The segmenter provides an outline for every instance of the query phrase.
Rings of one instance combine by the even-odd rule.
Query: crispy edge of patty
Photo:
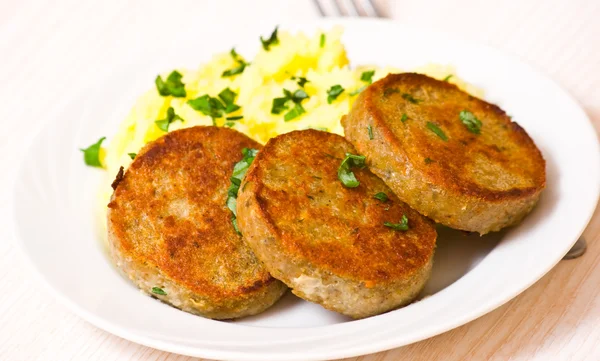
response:
[[[513,121],[497,106],[471,96],[458,89],[455,85],[415,73],[391,74],[375,83],[363,91],[357,99],[350,113],[342,118],[346,138],[360,151],[367,156],[367,163],[372,171],[380,177],[400,198],[422,214],[437,222],[453,228],[480,233],[481,235],[520,223],[536,204],[545,186],[545,162],[539,150],[523,128]],[[414,161],[407,153],[401,141],[386,122],[374,99],[391,87],[418,87],[424,84],[439,88],[439,92],[459,92],[474,101],[483,108],[488,109],[489,117],[504,123],[522,152],[532,158],[541,169],[534,174],[536,186],[498,191],[476,187],[461,189],[457,188],[452,174],[431,176],[426,170],[427,164]],[[376,138],[371,140],[366,130],[370,125]],[[442,161],[452,162],[451,158]]]
[[[197,291],[190,285],[169,275],[170,271],[166,270],[143,256],[129,250],[131,246],[124,247],[122,237],[126,237],[126,230],[121,222],[126,222],[118,211],[119,195],[124,184],[130,179],[137,181],[154,177],[152,170],[153,164],[158,161],[164,152],[186,151],[186,147],[201,142],[221,142],[215,146],[223,148],[223,155],[232,166],[241,158],[241,143],[260,149],[261,145],[233,129],[199,126],[171,132],[145,146],[138,154],[129,168],[125,173],[119,172],[114,186],[115,190],[108,208],[108,235],[110,255],[117,267],[137,286],[145,293],[177,308],[190,313],[214,319],[232,319],[257,314],[272,306],[288,289],[285,285],[271,276],[258,261],[253,267],[264,268],[258,271],[259,275],[255,280],[245,280],[237,285],[224,285],[229,291],[211,292],[223,285],[214,285]],[[152,294],[150,290],[159,284],[167,295]],[[229,184],[223,184],[223,202],[225,202],[226,190]],[[231,150],[235,145],[240,145],[236,153]],[[217,233],[208,237],[221,237]],[[240,267],[247,267],[252,265],[240,265]]]
[[[263,161],[271,157],[270,151],[282,138],[295,137],[299,133],[310,134],[316,144],[342,140],[354,149],[345,139],[337,135],[313,130],[305,130],[284,134],[270,140],[254,161],[241,185],[238,200],[238,224],[245,238],[257,256],[267,267],[273,276],[287,284],[291,288],[293,293],[306,300],[317,303],[326,308],[358,319],[375,315],[406,305],[415,299],[430,277],[437,234],[432,222],[415,212],[398,200],[410,213],[413,220],[418,216],[423,223],[419,226],[428,229],[422,237],[431,237],[431,248],[428,254],[419,260],[420,264],[408,272],[372,282],[365,282],[356,278],[337,274],[326,268],[317,266],[302,255],[292,251],[283,244],[280,232],[277,228],[271,214],[266,209],[263,199],[258,199],[262,185],[259,170]],[[381,183],[391,197],[395,197],[382,181]],[[364,197],[373,197],[370,193]],[[291,208],[299,205],[290,204]],[[378,180],[375,175],[371,176]]]

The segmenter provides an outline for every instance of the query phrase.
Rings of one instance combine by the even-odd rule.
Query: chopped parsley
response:
[[[372,82],[372,78],[375,72],[375,70],[370,70],[372,71],[366,71],[361,74],[361,81],[367,82],[369,84],[373,83]]]
[[[234,228],[238,234],[241,234],[237,225],[237,211],[236,209],[238,192],[242,181],[246,173],[257,154],[259,150],[253,149],[243,148],[242,151],[243,158],[238,162],[234,166],[230,181],[231,183],[227,193],[226,205],[232,213],[232,223]]]
[[[448,82],[450,79],[451,78],[453,77],[453,74],[450,74],[446,76],[443,80],[444,82]]]
[[[325,44],[326,40],[326,35],[323,33],[321,33],[320,38],[320,47],[323,48]]]
[[[482,122],[478,119],[476,118],[474,114],[467,110],[463,110],[459,113],[459,117],[462,122],[470,132],[476,134],[480,134],[481,130]]]
[[[354,155],[346,152],[346,155],[338,169],[338,178],[342,183],[346,187],[351,188],[355,188],[359,186],[360,182],[356,179],[355,174],[351,170],[352,167],[357,167],[361,168],[365,166],[366,156]]]
[[[188,100],[188,104],[194,109],[203,113],[203,114],[211,117],[214,123],[217,118],[221,118],[226,114],[232,113],[242,108],[234,102],[237,94],[227,87],[219,93],[217,98],[209,96],[208,94],[203,95],[195,99]],[[233,116],[225,118],[228,120],[238,120],[242,118],[242,116]]]
[[[295,80],[299,86],[303,88],[306,83],[309,82],[306,77],[297,77],[293,76],[292,79],[293,80]]]
[[[309,97],[305,91],[301,89],[298,89],[292,94],[291,95],[287,94],[285,95],[289,95],[291,99],[292,100],[297,103],[298,103],[305,99],[309,98]]]
[[[132,160],[136,158],[135,157],[137,156],[137,153],[128,153],[128,155]]]
[[[186,97],[186,92],[184,83],[181,81],[182,75],[177,71],[175,70],[170,73],[165,82],[160,75],[156,77],[155,82],[158,91],[161,96]]]
[[[407,121],[408,119],[408,117],[406,113],[403,113],[401,118],[401,122],[403,122],[403,123]]]
[[[237,218],[234,216],[233,215],[231,219],[233,227],[236,232],[241,235],[241,232],[238,227]]]
[[[222,90],[218,95],[219,99],[226,105],[233,104],[236,96],[237,94],[227,87],[226,89]]]
[[[327,91],[328,96],[327,99],[328,104],[330,104],[336,99],[344,92],[344,88],[341,85],[337,84],[338,85],[334,85],[329,89]]]
[[[408,222],[408,218],[404,215],[403,215],[399,223],[395,223],[387,222],[384,223],[384,226],[391,228],[398,231],[406,231],[409,229]]]
[[[269,51],[271,46],[277,45],[279,44],[279,40],[277,36],[278,28],[279,27],[276,27],[269,38],[267,39],[263,39],[262,36],[260,38],[263,48],[265,51]]]
[[[229,52],[234,60],[237,64],[237,66],[231,69],[227,70],[222,73],[222,77],[230,77],[235,75],[240,74],[246,69],[244,68],[250,64],[246,62],[245,61],[239,54],[238,55],[234,48]]]
[[[386,97],[394,93],[399,93],[399,90],[395,88],[385,88],[383,93],[384,97]]]
[[[373,198],[374,198],[381,201],[382,202],[387,202],[388,198],[389,199],[386,193],[382,192],[378,192],[380,193],[375,194]]]
[[[306,112],[300,103],[296,103],[292,109],[284,115],[284,121],[289,121],[294,119],[298,117]]]
[[[355,90],[349,93],[351,95],[349,96],[354,96],[360,93],[365,89],[366,89],[367,86],[365,85],[363,86],[362,86]]]
[[[158,128],[165,132],[168,132],[169,126],[172,123],[177,120],[181,120],[183,123],[184,121],[185,120],[178,115],[174,111],[173,107],[169,107],[167,111],[166,118],[164,119],[154,121]]]
[[[279,114],[285,110],[289,109],[288,108],[286,104],[290,99],[287,97],[283,97],[279,98],[275,98],[273,99],[271,113],[274,114]]]
[[[213,119],[221,117],[225,107],[219,99],[212,97],[206,94],[195,99],[188,100],[187,104],[191,106],[195,110],[199,111],[208,116],[212,117]]]
[[[430,164],[434,161],[430,158],[428,157],[424,159],[425,164]]]
[[[98,167],[102,168],[103,166],[100,161],[100,154],[101,146],[102,142],[106,139],[106,137],[102,137],[95,143],[84,149],[80,149],[84,154],[84,160],[85,164],[89,166]]]
[[[375,72],[375,70],[370,70],[372,71],[366,71],[361,74],[361,76],[360,80],[366,82],[367,84],[368,85],[364,85],[357,89],[351,92],[350,95],[353,96],[358,94],[362,92],[366,87],[372,83],[372,78]]]
[[[283,89],[284,97],[276,98],[273,99],[271,113],[274,114],[280,114],[284,111],[289,109],[288,105],[290,101],[294,104],[291,110],[288,111],[284,116],[284,121],[289,121],[298,117],[306,112],[301,103],[303,100],[309,98],[308,94],[302,89],[298,89],[293,93],[287,89]]]
[[[405,93],[403,93],[402,96],[402,98],[414,104],[417,104],[421,101],[418,99],[414,98],[411,94]]]
[[[227,88],[226,88],[218,94],[219,99],[222,101],[225,106],[224,110],[225,114],[229,114],[240,109],[240,106],[235,104],[234,102],[237,95],[235,92],[231,91],[231,89]]]
[[[429,122],[427,122],[426,127],[434,133],[440,138],[444,141],[447,141],[448,139],[446,135],[439,126],[438,127],[435,123]]]
[[[167,293],[161,288],[157,287],[153,287],[152,289],[152,293],[159,295],[167,295]]]
[[[367,127],[369,138],[371,140],[375,139],[374,138],[373,134],[372,127],[373,126],[369,125]]]

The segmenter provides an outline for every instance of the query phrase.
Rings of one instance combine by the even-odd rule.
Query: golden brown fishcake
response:
[[[231,319],[259,313],[277,301],[286,289],[285,285],[271,277],[233,227],[231,222],[232,214],[225,204],[234,164],[242,158],[242,148],[260,149],[261,145],[237,131],[225,128],[199,126],[171,132],[144,147],[127,170],[115,184],[115,190],[108,208],[108,226],[111,255],[116,263],[138,287],[167,303],[188,312],[216,319]],[[151,293],[154,286],[164,291],[165,295],[155,293]]]
[[[497,106],[474,97],[458,89],[455,85],[416,73],[390,74],[365,89],[356,100],[350,113],[342,119],[346,138],[367,157],[367,164],[401,199],[422,214],[450,227],[483,234],[516,224],[533,208],[545,186],[545,162],[539,150],[526,132]]]
[[[240,187],[237,208],[239,227],[258,258],[264,263],[273,276],[287,284],[296,295],[330,309],[356,318],[360,318],[382,313],[406,304],[415,298],[424,285],[430,274],[435,245],[436,233],[432,222],[420,215],[398,199],[384,183],[367,169],[351,168],[360,183],[357,188],[347,188],[338,180],[337,171],[346,153],[357,154],[353,146],[341,136],[314,130],[290,132],[271,139],[255,159]],[[404,215],[408,218],[409,231],[399,231],[385,226],[384,222],[399,223]],[[384,202],[373,197],[381,191],[390,198]]]

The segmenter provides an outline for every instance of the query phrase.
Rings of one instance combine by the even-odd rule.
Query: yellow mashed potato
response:
[[[279,42],[267,51],[261,47],[254,59],[244,59],[250,63],[241,74],[223,78],[223,72],[236,67],[238,63],[230,53],[216,54],[211,61],[195,69],[175,69],[183,75],[182,81],[185,85],[186,97],[161,96],[155,86],[140,97],[110,142],[102,164],[107,168],[109,177],[114,177],[121,166],[127,167],[131,161],[130,153],[137,153],[143,145],[165,134],[154,121],[166,118],[168,107],[172,108],[184,121],[175,121],[169,125],[168,131],[199,125],[229,126],[264,144],[268,139],[277,135],[299,129],[316,128],[343,135],[340,118],[349,111],[356,96],[351,94],[369,83],[360,79],[363,72],[375,70],[372,81],[376,81],[391,72],[400,72],[400,69],[369,66],[350,67],[344,46],[341,42],[342,29],[337,28],[325,33],[317,33],[312,36],[282,32],[277,33]],[[223,117],[214,119],[192,108],[187,101],[207,94],[216,98],[226,87],[236,93],[235,104],[239,105],[240,109],[226,116],[244,117],[234,121],[228,121]],[[283,88],[293,92],[301,88],[297,82],[299,76],[308,80],[303,89],[309,97],[300,102],[306,113],[289,121],[284,121],[284,114],[271,114],[273,99],[283,96]],[[448,81],[479,97],[482,92],[460,80],[451,66],[430,64],[417,69],[408,69],[440,79],[444,79],[451,75]],[[344,90],[336,99],[328,103],[328,90],[335,85],[340,85]],[[102,205],[107,204],[112,190],[107,185],[102,193]],[[171,71],[161,75],[164,80]]]

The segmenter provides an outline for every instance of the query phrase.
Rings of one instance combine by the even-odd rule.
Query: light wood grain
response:
[[[3,119],[0,135],[0,165],[4,171],[0,180],[0,318],[0,360],[157,360],[180,361],[193,359],[156,350],[132,343],[93,327],[57,303],[32,275],[11,243],[9,200],[13,173],[24,147],[46,119],[57,113],[65,99],[99,80],[124,59],[135,59],[155,52],[156,48],[174,41],[200,46],[228,48],[235,40],[235,36],[207,37],[186,31],[186,24],[197,22],[206,23],[207,34],[224,26],[234,26],[241,32],[257,32],[274,24],[317,18],[311,0],[299,1],[268,0],[237,2],[180,0],[176,1],[143,0],[94,2],[90,0],[0,1],[0,108]],[[410,360],[600,360],[600,210],[596,212],[584,234],[589,244],[588,252],[580,259],[562,262],[532,287],[504,306],[468,324],[433,338],[391,351],[350,359],[363,361]],[[593,0],[536,0],[489,2],[472,0],[442,1],[377,0],[380,6],[395,20],[448,32],[475,41],[489,44],[521,58],[557,81],[581,103],[600,134],[600,21],[600,2]],[[223,24],[223,14],[230,16],[231,24]]]

